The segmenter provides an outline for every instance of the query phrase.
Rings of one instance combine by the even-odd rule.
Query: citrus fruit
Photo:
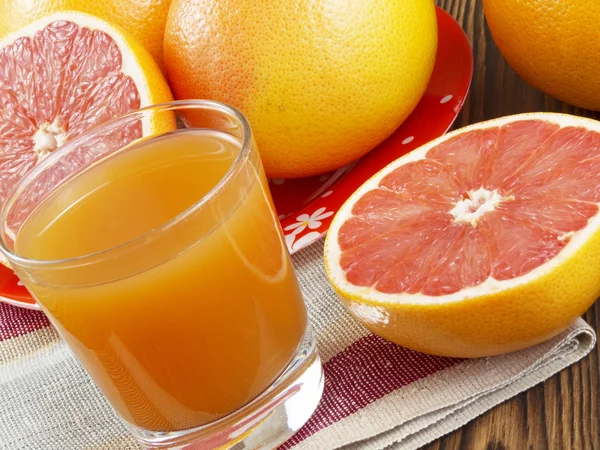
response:
[[[600,79],[597,75],[600,71],[600,40],[598,36],[598,24],[600,20],[600,2],[593,0],[483,0],[484,11],[492,35],[499,49],[508,62],[523,79],[535,87],[565,102],[581,107],[600,111]]]
[[[204,98],[218,100],[235,106],[247,116],[252,126],[267,175],[280,178],[309,176],[338,168],[365,154],[393,132],[412,111],[424,93],[434,65],[437,43],[437,25],[434,3],[430,0],[395,1],[391,0],[372,0],[356,2],[297,0],[258,3],[254,0],[225,0],[217,3],[199,0],[174,0],[170,9],[165,32],[164,52],[167,74],[176,98]]]
[[[163,65],[163,38],[166,19],[171,0],[107,0],[99,2],[84,0],[28,0],[23,2],[19,1],[5,1],[0,3],[0,39],[33,21],[56,12],[73,10],[91,14],[123,28],[148,50],[162,69]]]
[[[141,107],[170,100],[170,90],[157,65],[145,49],[126,33],[93,16],[76,12],[62,12],[41,19],[10,35],[0,42],[0,102],[3,106],[0,112],[0,208],[15,184],[28,172],[63,143],[77,137],[94,125]],[[126,134],[120,144],[125,145],[153,129],[139,127]],[[145,125],[156,128],[170,125],[154,121]]]
[[[325,266],[330,281],[353,315],[372,331],[398,344],[432,354],[461,357],[487,356],[516,350],[544,341],[565,329],[600,296],[600,183],[600,122],[548,112],[507,117],[466,127],[435,140],[395,161],[371,178],[350,197],[333,220],[325,245]]]

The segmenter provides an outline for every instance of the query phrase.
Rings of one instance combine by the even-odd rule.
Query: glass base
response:
[[[249,450],[254,449],[273,449],[287,440],[306,423],[316,409],[322,395],[324,384],[322,367],[312,336],[309,330],[288,368],[281,375],[265,392],[248,404],[230,415],[209,424],[192,429],[166,432],[144,430],[128,424],[134,436],[146,449],[208,450],[213,449]]]

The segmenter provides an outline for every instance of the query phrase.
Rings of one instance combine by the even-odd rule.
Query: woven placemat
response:
[[[523,351],[485,359],[463,360],[426,355],[397,346],[370,333],[350,317],[329,286],[322,265],[323,241],[294,254],[294,261],[306,301],[325,371],[325,387],[324,396],[314,416],[283,448],[324,450],[331,449],[415,449],[459,427],[495,405],[540,382],[585,356],[597,341],[593,331],[581,318],[559,336],[545,343]],[[43,314],[0,303],[0,448],[9,450],[28,449],[60,450],[71,449],[140,449],[137,444]]]

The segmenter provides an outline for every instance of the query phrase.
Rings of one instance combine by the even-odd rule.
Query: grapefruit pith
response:
[[[171,100],[172,96],[159,68],[146,50],[126,33],[93,16],[76,12],[63,12],[43,18],[0,41],[0,102],[3,106],[0,111],[0,208],[15,184],[36,165],[65,142],[77,137],[94,125],[144,106]],[[128,135],[129,141],[142,136],[140,127],[135,133]]]
[[[535,113],[508,117],[473,125],[446,135],[393,162],[360,187],[339,211],[330,228],[325,245],[325,266],[330,281],[353,315],[372,331],[398,344],[432,354],[461,357],[487,356],[521,349],[548,339],[566,328],[600,296],[600,170],[600,122],[559,114]]]

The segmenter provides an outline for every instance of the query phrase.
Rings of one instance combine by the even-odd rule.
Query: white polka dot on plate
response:
[[[447,95],[441,99],[440,102],[442,104],[449,102],[453,97],[452,95]]]
[[[273,184],[277,185],[281,185],[284,184],[285,180],[286,179],[280,178],[274,178],[271,180]]]
[[[320,196],[322,197],[327,197],[332,194],[332,192],[334,191],[331,190],[327,191]]]
[[[408,144],[414,140],[414,136],[410,136],[406,138],[402,141],[402,144],[404,145]]]

